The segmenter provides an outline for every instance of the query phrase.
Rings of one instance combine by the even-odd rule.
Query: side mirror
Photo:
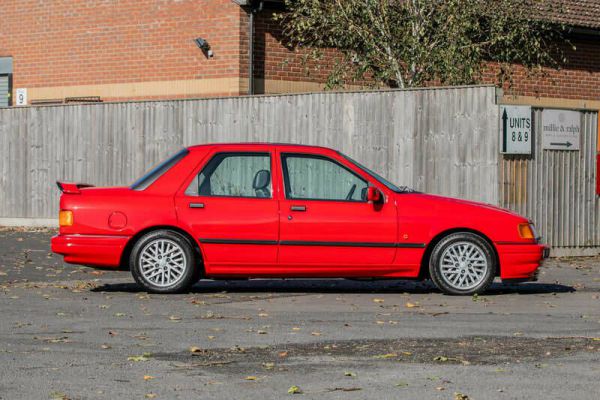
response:
[[[371,186],[367,188],[367,201],[375,203],[382,203],[383,201],[383,195],[380,190],[379,190],[375,187]]]

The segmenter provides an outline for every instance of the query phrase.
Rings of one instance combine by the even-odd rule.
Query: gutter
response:
[[[596,38],[600,37],[600,30],[598,29],[578,27],[568,27],[567,30],[567,34],[570,36],[582,38]]]
[[[280,9],[284,7],[284,0],[233,0],[231,1],[244,9],[248,15],[249,19],[248,28],[248,57],[249,61],[248,70],[248,95],[255,95],[254,59],[255,47],[255,15],[263,10],[266,5]]]

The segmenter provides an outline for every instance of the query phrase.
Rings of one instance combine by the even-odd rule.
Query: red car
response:
[[[497,275],[505,281],[533,280],[542,259],[548,256],[548,248],[538,243],[532,223],[517,214],[490,205],[421,193],[397,186],[338,151],[320,147],[279,144],[213,144],[187,147],[152,169],[129,187],[97,188],[82,184],[57,183],[63,194],[60,199],[59,234],[52,238],[52,251],[64,255],[65,262],[100,267],[129,268],[138,283],[150,292],[167,293],[184,291],[201,278],[216,279],[270,277],[432,279],[439,289],[448,294],[471,294],[485,291]]]

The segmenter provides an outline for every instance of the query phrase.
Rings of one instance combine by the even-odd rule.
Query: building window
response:
[[[12,89],[12,78],[13,66],[12,57],[0,57],[0,107],[7,107],[12,105],[11,97]]]

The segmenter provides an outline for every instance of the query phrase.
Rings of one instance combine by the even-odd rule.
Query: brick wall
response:
[[[104,100],[196,97],[210,95],[234,95],[247,93],[248,63],[248,14],[231,0],[44,0],[2,0],[0,4],[0,56],[12,56],[14,60],[13,88],[25,87],[31,90],[30,99],[102,95]],[[256,17],[254,75],[257,80],[256,93],[321,90],[336,61],[335,51],[325,51],[325,57],[319,62],[303,63],[303,53],[292,51],[285,47],[281,28],[272,18],[273,10],[265,9]],[[522,68],[518,68],[513,87],[505,91],[517,95],[600,100],[600,40],[574,40],[577,51],[567,51],[571,62],[561,71],[549,70],[546,77],[529,77]],[[214,58],[207,59],[192,41],[199,36],[207,39],[215,53]],[[492,65],[485,73],[484,82],[493,82],[497,68]]]
[[[504,87],[507,94],[542,97],[557,97],[571,99],[585,99],[600,100],[600,40],[590,40],[574,39],[573,43],[576,47],[576,51],[565,49],[569,62],[562,70],[546,70],[546,76],[529,76],[524,68],[516,66],[513,87]],[[270,80],[316,82],[325,82],[333,64],[334,52],[328,52],[329,58],[318,65],[309,64],[307,69],[302,62],[302,53],[292,52],[283,45],[281,27],[271,19],[272,13],[268,12],[263,13],[257,22],[257,44],[256,77]],[[490,65],[483,75],[483,83],[495,83],[498,69],[496,65]]]
[[[130,82],[180,80],[238,77],[240,73],[240,19],[245,13],[230,0],[48,0],[42,2],[35,0],[3,0],[0,4],[0,56],[12,56],[14,60],[14,87],[35,87],[91,85]],[[207,39],[215,53],[214,57],[208,61],[192,40],[199,36]]]
[[[600,40],[573,39],[572,43],[576,46],[576,51],[569,47],[564,50],[568,60],[567,64],[560,70],[550,69],[545,69],[543,75],[529,76],[526,70],[521,67],[516,67],[515,72],[513,86],[504,88],[507,94],[540,97],[547,97],[571,99],[583,99],[600,100]],[[491,66],[483,78],[487,82],[494,82],[494,77],[498,70],[497,66]]]
[[[255,60],[255,77],[274,80],[282,80],[315,82],[320,83],[325,82],[336,61],[336,53],[333,51],[323,50],[324,56],[320,62],[306,62],[306,52],[298,51],[293,51],[286,47],[281,26],[272,18],[273,12],[267,9],[256,17]]]

